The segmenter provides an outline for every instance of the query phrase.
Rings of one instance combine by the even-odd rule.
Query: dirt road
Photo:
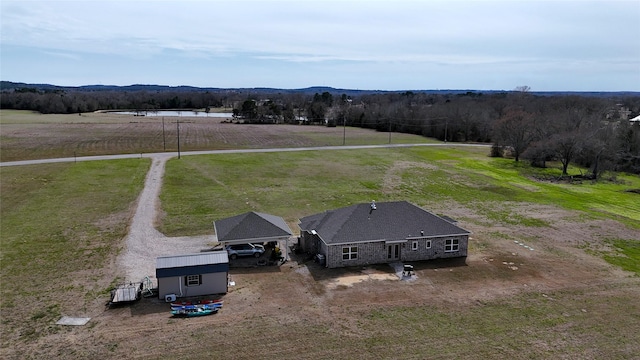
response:
[[[118,259],[118,265],[127,281],[138,281],[147,276],[155,279],[155,260],[159,256],[194,253],[204,250],[215,241],[215,236],[177,237],[167,237],[155,229],[154,224],[159,205],[159,197],[166,161],[173,156],[169,154],[153,154],[152,159],[152,164],[145,180],[145,186],[139,197],[137,204],[137,209],[130,225],[130,229],[125,241],[126,248]]]

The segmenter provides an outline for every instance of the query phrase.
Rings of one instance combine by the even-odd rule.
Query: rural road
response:
[[[444,146],[461,147],[490,147],[490,144],[443,143],[429,143],[427,144],[396,144],[374,145],[333,146],[306,147],[288,148],[245,149],[196,151],[181,152],[180,156],[198,155],[219,154],[256,153],[281,152],[287,152],[329,150],[352,150],[363,149],[386,148],[418,147],[423,146],[441,147]],[[178,152],[163,152],[161,153],[125,154],[93,156],[74,157],[47,159],[29,160],[6,162],[0,162],[0,167],[50,163],[73,162],[126,159],[137,158],[178,157]]]
[[[0,163],[0,167],[52,163],[140,158],[149,158],[153,161],[145,179],[144,187],[137,201],[137,207],[125,241],[125,247],[117,260],[118,266],[125,281],[139,281],[148,276],[153,279],[155,275],[155,259],[159,256],[193,253],[208,249],[215,241],[215,235],[210,235],[190,237],[168,237],[156,230],[154,224],[159,206],[159,198],[166,161],[174,157],[194,155],[217,154],[252,153],[307,151],[314,151],[387,148],[426,146],[491,146],[484,144],[403,144],[309,147],[295,148],[219,150],[203,151],[154,153],[142,154],[128,154],[33,160],[6,162]]]

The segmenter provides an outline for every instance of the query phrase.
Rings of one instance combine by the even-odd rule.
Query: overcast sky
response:
[[[640,0],[558,1],[374,1],[131,1],[96,0],[66,1],[1,0],[1,80],[74,86],[94,84],[113,85],[148,84],[212,87],[271,87],[288,89],[321,86],[351,89],[386,90],[450,89],[509,90],[522,85],[530,86],[532,91],[640,91]]]

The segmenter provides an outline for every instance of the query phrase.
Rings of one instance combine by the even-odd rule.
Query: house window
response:
[[[355,245],[351,247],[343,247],[342,252],[343,261],[344,260],[350,260],[357,259],[357,255],[358,249]]]
[[[418,241],[413,241],[412,244],[412,250],[414,251],[418,250]]]
[[[454,252],[459,250],[459,240],[457,239],[447,239],[445,242],[445,252]]]
[[[185,279],[186,285],[187,286],[198,286],[202,284],[202,279],[201,275],[187,275]]]
[[[427,240],[426,243],[425,249],[426,247],[426,249],[430,249],[431,247],[431,240]]]

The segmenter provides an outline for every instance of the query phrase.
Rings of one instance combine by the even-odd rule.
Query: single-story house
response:
[[[350,266],[357,266],[380,263],[417,261],[441,258],[466,257],[470,232],[455,225],[451,219],[444,219],[406,201],[394,201],[396,202],[367,203],[354,205],[300,218],[300,232],[299,245],[304,252],[318,254],[324,259],[326,267],[331,268]]]
[[[279,241],[283,240],[287,242],[292,235],[292,231],[286,223],[283,218],[273,215],[256,212],[248,212],[246,213],[223,219],[214,221],[213,226],[218,241],[227,245],[237,244],[256,243],[261,244],[267,242]],[[287,244],[284,248],[284,256],[287,257],[286,252]]]
[[[159,298],[167,300],[167,296],[172,297],[186,297],[226,293],[228,288],[229,259],[226,251],[212,251],[203,253],[158,257],[156,261],[156,276],[158,283]]]

